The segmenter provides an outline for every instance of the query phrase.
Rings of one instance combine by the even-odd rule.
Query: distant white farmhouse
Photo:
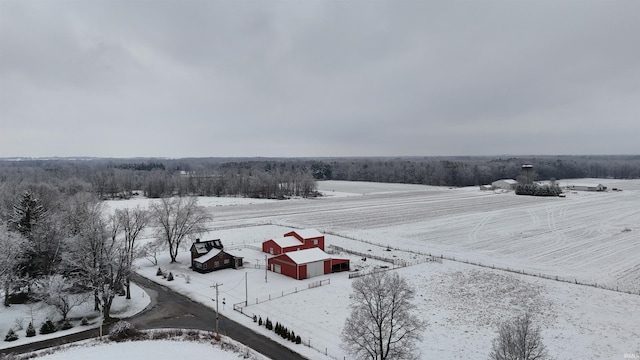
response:
[[[515,190],[517,186],[518,182],[516,180],[510,179],[503,179],[492,182],[491,186],[495,189]]]
[[[580,191],[602,191],[606,190],[606,187],[601,184],[592,184],[578,183],[574,183],[576,184],[571,184],[567,185],[567,189],[571,190]]]

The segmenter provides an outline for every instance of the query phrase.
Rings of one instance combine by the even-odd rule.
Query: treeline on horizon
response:
[[[36,185],[55,187],[58,191],[71,195],[80,192],[90,192],[102,199],[128,198],[137,192],[152,198],[193,195],[198,196],[240,196],[244,197],[282,199],[294,196],[309,197],[317,195],[317,180],[338,180],[417,184],[458,187],[487,184],[500,179],[518,179],[523,164],[534,165],[534,180],[585,178],[608,178],[627,179],[640,178],[640,155],[618,156],[540,156],[518,157],[409,157],[311,158],[193,158],[171,159],[149,158],[113,159],[94,158],[90,159],[0,159],[0,183],[5,190],[18,194],[26,188]]]

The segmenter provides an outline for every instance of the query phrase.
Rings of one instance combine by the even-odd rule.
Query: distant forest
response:
[[[138,192],[149,197],[156,198],[176,195],[217,196],[234,196],[281,199],[294,196],[309,197],[317,195],[316,180],[339,180],[417,184],[458,187],[488,184],[495,180],[508,178],[519,179],[522,164],[533,164],[535,180],[581,178],[612,178],[625,179],[640,178],[640,155],[627,156],[543,156],[521,157],[430,157],[296,158],[194,158],[172,159],[143,158],[129,159],[103,159],[99,158],[79,159],[0,159],[0,191],[9,194],[20,194],[24,189],[36,187],[53,188],[62,193],[72,195],[81,192],[90,192],[102,199],[127,198]]]

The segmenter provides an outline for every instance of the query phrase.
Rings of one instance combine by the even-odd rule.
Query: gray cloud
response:
[[[639,3],[635,1],[569,2],[499,1],[454,2],[266,1],[255,2],[191,1],[35,1],[1,0],[0,9],[0,156],[287,156],[573,154],[639,153],[640,78]]]

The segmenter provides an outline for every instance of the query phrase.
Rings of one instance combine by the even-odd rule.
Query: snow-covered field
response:
[[[174,271],[177,280],[170,282],[154,275],[158,267],[143,259],[138,264],[140,274],[181,292],[211,307],[215,307],[213,283],[220,283],[220,312],[282,342],[311,359],[342,359],[345,355],[340,346],[340,331],[347,316],[351,281],[345,272],[299,281],[264,270],[265,255],[252,248],[265,240],[280,236],[294,228],[315,228],[325,233],[328,244],[375,255],[418,262],[425,258],[416,252],[484,264],[483,268],[456,261],[428,262],[395,270],[410,280],[416,290],[416,311],[430,323],[423,331],[422,359],[454,359],[487,358],[499,322],[519,314],[526,308],[534,309],[550,354],[559,359],[623,359],[625,355],[640,356],[640,294],[640,180],[581,179],[568,181],[578,183],[602,183],[610,189],[615,187],[624,191],[599,193],[569,192],[566,198],[540,198],[517,196],[510,192],[484,192],[474,188],[455,189],[410,185],[320,181],[319,188],[327,196],[316,199],[295,199],[284,201],[262,201],[250,199],[203,199],[199,202],[211,210],[214,220],[203,239],[220,238],[227,249],[241,253],[246,263],[244,269],[229,269],[202,275],[189,270],[189,255],[186,249],[179,255],[179,263],[170,265],[166,256],[159,257],[160,267]],[[248,317],[232,310],[232,304],[244,302],[246,297],[249,305],[242,311],[280,322],[303,338],[304,345],[294,345],[259,327]],[[491,269],[491,266],[562,278],[575,282],[593,283],[636,293],[631,294]],[[387,263],[351,257],[353,267],[364,271]],[[148,204],[146,198],[108,203],[111,208]],[[330,278],[330,284],[307,290],[309,282]]]
[[[534,273],[605,285],[636,292],[629,294],[545,279],[445,260],[442,264],[430,262],[396,270],[411,280],[417,291],[416,308],[429,322],[421,349],[424,358],[454,359],[487,357],[499,322],[517,315],[526,308],[535,309],[549,352],[557,358],[620,359],[626,354],[640,354],[640,332],[637,315],[640,311],[639,281],[640,249],[637,235],[640,229],[640,181],[615,181],[586,179],[579,182],[598,182],[624,191],[600,193],[569,193],[566,198],[537,198],[517,196],[510,192],[482,192],[475,188],[455,189],[410,185],[340,182],[320,182],[320,188],[327,196],[317,199],[264,202],[240,206],[210,207],[215,219],[205,239],[220,237],[225,245],[242,254],[248,264],[244,270],[226,270],[202,276],[188,269],[188,253],[183,253],[179,264],[166,265],[178,273],[190,275],[190,283],[175,281],[168,285],[212,307],[213,283],[222,283],[220,296],[226,300],[224,314],[254,327],[251,319],[233,311],[229,305],[245,300],[244,277],[247,273],[249,306],[243,311],[283,323],[316,349],[291,345],[310,358],[341,358],[345,355],[340,346],[340,332],[348,312],[350,282],[345,272],[299,282],[270,272],[265,283],[264,260],[264,253],[239,245],[258,246],[261,241],[280,236],[293,228],[314,227],[327,234],[327,243],[380,256],[419,260],[416,254],[398,250],[387,252],[386,247],[433,254]],[[352,267],[364,269],[383,264],[351,257]],[[303,291],[312,280],[331,278],[329,285]],[[139,272],[153,279],[157,269],[143,264]],[[274,300],[261,302],[270,296]]]

